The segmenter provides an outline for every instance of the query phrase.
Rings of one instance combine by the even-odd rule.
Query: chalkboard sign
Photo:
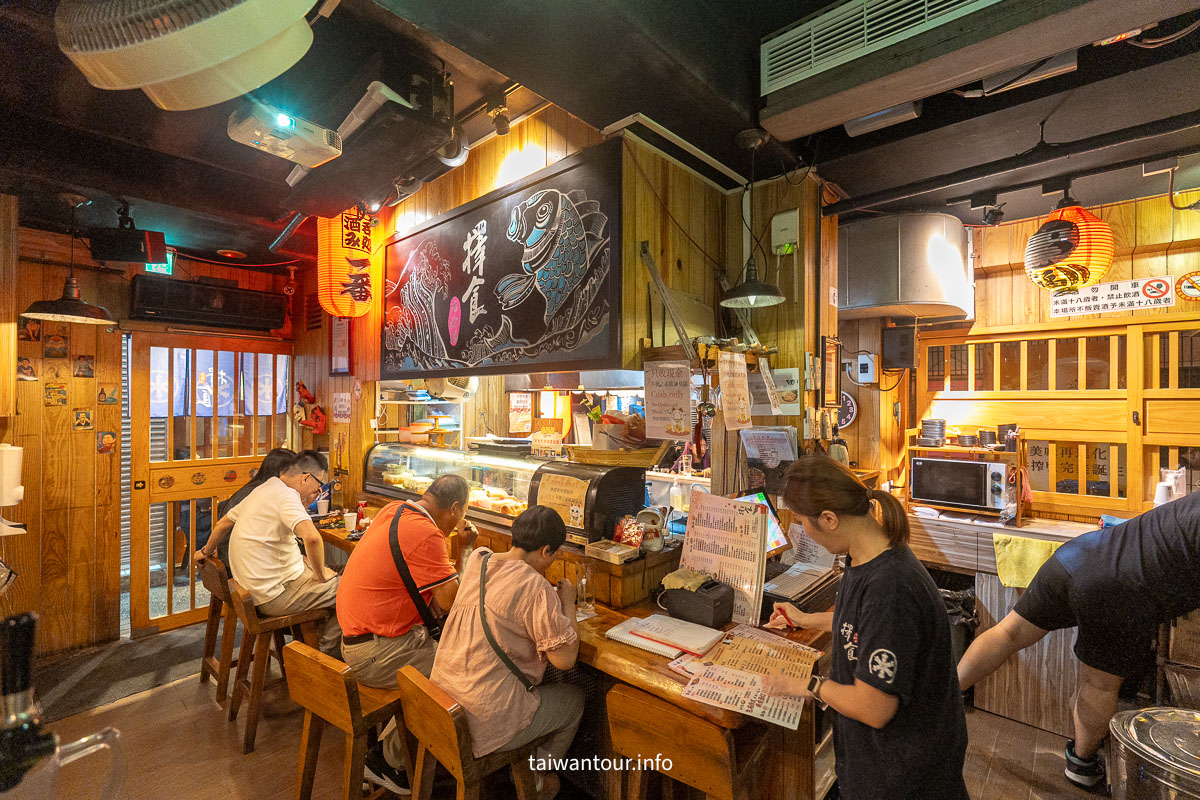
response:
[[[434,219],[385,248],[384,316],[381,337],[381,377],[385,379],[586,369],[616,368],[620,362],[621,239],[620,234],[621,142],[617,140],[596,146]]]

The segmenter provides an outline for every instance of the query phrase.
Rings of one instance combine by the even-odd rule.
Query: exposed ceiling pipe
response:
[[[1182,114],[1065,143],[1048,144],[1041,142],[1029,152],[904,185],[837,202],[823,209],[822,214],[827,217],[858,210],[866,209],[918,196],[1029,167],[1043,165],[1063,158],[1090,153],[1117,146],[1200,127],[1200,109]]]

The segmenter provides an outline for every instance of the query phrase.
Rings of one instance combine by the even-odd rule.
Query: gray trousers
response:
[[[400,637],[390,638],[375,636],[372,640],[350,645],[343,641],[341,647],[342,659],[353,669],[357,680],[367,686],[385,689],[393,689],[398,687],[397,671],[409,664],[428,677],[432,669],[437,643],[429,637],[424,625],[416,625]],[[402,733],[392,721],[385,727],[381,741],[385,758],[393,768],[403,769],[409,766]]]
[[[311,570],[306,564],[303,574],[292,581],[285,583],[283,592],[266,603],[257,606],[257,610],[264,616],[281,616],[321,608],[334,608],[336,601],[336,596],[340,575],[325,582],[316,581]],[[319,649],[324,653],[336,656],[341,636],[341,630],[335,613],[331,614],[320,634]]]
[[[517,733],[515,737],[497,750],[503,752],[514,750],[546,734],[555,734],[542,748],[551,757],[560,758],[565,757],[581,721],[584,704],[584,692],[576,686],[564,683],[554,683],[536,687],[533,691],[540,696],[540,704],[529,725]]]

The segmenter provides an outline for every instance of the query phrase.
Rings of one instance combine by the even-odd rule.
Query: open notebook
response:
[[[673,659],[685,653],[701,655],[708,651],[722,636],[722,631],[662,615],[653,615],[644,619],[630,618],[608,630],[605,634],[607,638]]]

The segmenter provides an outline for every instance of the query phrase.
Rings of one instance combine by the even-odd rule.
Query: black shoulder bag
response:
[[[398,523],[407,503],[394,514],[390,527],[389,535],[391,554],[402,581],[422,620],[430,637],[435,640],[439,640],[442,628],[441,622],[435,619],[429,606],[424,599],[417,587],[402,553],[398,539]]]
[[[479,590],[479,605],[480,621],[486,640],[504,665],[518,678],[527,691],[533,691],[534,685],[529,679],[515,664],[499,645],[494,636],[487,621],[485,605],[486,567],[492,552],[484,552],[481,557],[480,583]]]

